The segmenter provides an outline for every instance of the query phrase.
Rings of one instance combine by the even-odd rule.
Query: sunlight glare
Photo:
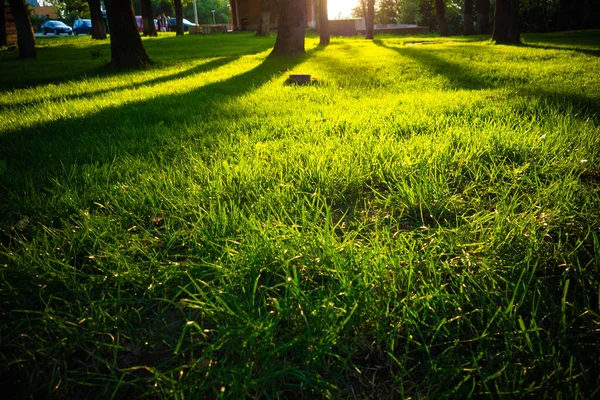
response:
[[[328,0],[328,13],[329,19],[348,18],[352,17],[352,9],[358,5],[358,0]]]

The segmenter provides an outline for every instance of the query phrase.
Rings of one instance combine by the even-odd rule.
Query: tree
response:
[[[88,17],[90,12],[87,0],[50,0],[49,2],[53,5],[56,10],[59,17],[63,19],[69,20],[73,20],[79,17],[84,18]]]
[[[183,16],[183,11],[182,0],[174,0],[174,4],[176,17],[176,26],[175,30],[176,32],[176,36],[180,36],[184,35]]]
[[[0,11],[0,48],[7,45],[6,21],[5,16],[5,6],[4,1],[0,1],[1,10]]]
[[[398,7],[398,13],[397,22],[401,24],[417,24],[418,18],[419,0],[395,0]]]
[[[464,25],[463,34],[466,36],[472,35],[474,33],[473,26],[473,0],[464,0]]]
[[[329,45],[330,41],[329,23],[328,10],[328,0],[320,0],[319,7],[319,21],[320,45],[324,46]]]
[[[498,44],[516,44],[520,43],[519,9],[519,0],[496,0],[494,19],[494,27],[492,39]]]
[[[449,35],[448,27],[446,22],[445,11],[445,5],[444,0],[435,0],[436,12],[436,17],[440,36],[444,37]]]
[[[101,6],[99,0],[88,0],[88,2],[90,13],[92,25],[92,31],[91,33],[92,39],[101,40],[107,39],[106,32],[104,20],[102,16]]]
[[[374,22],[378,24],[393,24],[397,23],[399,11],[399,5],[397,0],[378,0],[376,6],[375,17]]]
[[[142,44],[141,38],[138,32],[131,0],[104,0],[106,8],[110,32],[111,48],[111,61],[109,66],[116,69],[143,68],[147,66],[151,61]]]
[[[374,0],[367,0],[367,4],[366,25],[366,39],[370,40],[374,39],[374,25],[375,13]]]
[[[280,4],[279,23],[277,36],[275,45],[271,54],[276,55],[304,54],[305,50],[304,41],[305,37],[306,19],[306,0],[281,0]]]
[[[9,0],[9,5],[15,22],[17,33],[17,44],[20,58],[35,58],[36,56],[35,41],[32,27],[27,8],[25,4],[24,0]]]
[[[476,0],[477,18],[477,32],[480,34],[489,34],[490,32],[489,16],[490,10],[490,0]]]
[[[270,32],[270,22],[273,2],[270,0],[260,0],[260,14],[258,22],[257,31],[257,36],[269,36]]]
[[[157,36],[156,28],[154,22],[154,15],[152,5],[152,0],[141,0],[141,12],[143,24],[143,36]]]

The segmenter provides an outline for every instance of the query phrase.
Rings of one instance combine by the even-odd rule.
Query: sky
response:
[[[359,0],[328,0],[328,14],[330,19],[334,19],[339,17],[341,12],[341,17],[351,17],[351,10],[357,6]]]

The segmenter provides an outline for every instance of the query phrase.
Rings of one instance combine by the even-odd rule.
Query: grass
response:
[[[150,70],[115,74],[102,69],[110,54],[109,45],[84,38],[39,39],[38,61],[18,61],[14,53],[0,51],[0,350],[2,382],[25,397],[80,398],[476,398],[523,397],[577,399],[594,398],[600,393],[600,273],[600,31],[525,36],[524,46],[494,46],[485,38],[382,37],[375,41],[334,38],[328,48],[318,48],[316,37],[307,38],[307,54],[299,57],[267,58],[274,41],[245,35],[146,39],[144,43],[155,64]],[[285,86],[288,73],[310,73],[318,79],[307,87]]]

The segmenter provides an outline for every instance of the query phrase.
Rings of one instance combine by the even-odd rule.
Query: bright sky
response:
[[[328,14],[330,19],[335,19],[339,17],[340,13],[342,17],[351,17],[351,10],[357,6],[359,0],[328,0]]]

